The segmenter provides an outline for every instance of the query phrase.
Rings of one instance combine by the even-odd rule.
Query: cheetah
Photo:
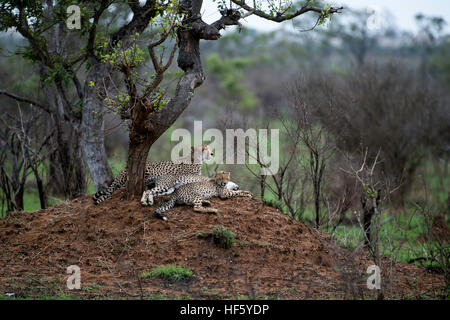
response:
[[[152,163],[148,163],[146,167],[144,179],[146,180],[152,177],[156,177],[166,175],[201,175],[201,172],[203,161],[207,161],[211,159],[213,155],[211,147],[207,145],[191,146],[191,154],[175,161],[168,161]],[[126,169],[123,169],[106,190],[97,192],[93,197],[94,204],[99,204],[111,198],[114,191],[125,186],[128,177]]]
[[[234,197],[252,197],[252,194],[248,191],[239,190],[239,191],[228,190],[226,186],[230,179],[230,173],[228,172],[220,171],[215,174],[215,176],[207,181],[197,182],[186,184],[180,187],[171,194],[167,203],[155,210],[154,215],[158,218],[167,221],[167,219],[162,213],[173,208],[176,203],[194,206],[194,211],[206,213],[217,213],[217,209],[203,207],[203,204],[210,205],[210,201],[206,200],[215,197],[219,197],[222,199],[226,199]]]
[[[182,186],[186,184],[198,182],[205,182],[210,180],[210,178],[205,176],[199,175],[182,175],[178,176],[172,175],[165,175],[163,176],[154,176],[150,177],[145,181],[145,185],[148,186],[154,183],[155,187],[149,190],[144,191],[141,201],[142,206],[149,206],[153,205],[154,197],[168,195],[172,193],[177,189]],[[235,183],[229,180],[226,185],[226,189],[235,191],[239,190],[239,186]]]

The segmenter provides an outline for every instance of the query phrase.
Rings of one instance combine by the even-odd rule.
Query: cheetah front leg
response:
[[[211,203],[207,200],[203,200],[200,198],[198,198],[194,200],[194,211],[197,212],[204,213],[208,213],[217,214],[218,210],[214,208],[206,208],[201,205],[204,203],[210,205]]]
[[[149,206],[153,205],[154,199],[153,201],[153,197],[152,190],[145,190],[143,194],[140,201],[142,206]]]
[[[251,193],[252,192],[241,190],[233,191],[235,190],[222,189],[219,195],[219,197],[222,199],[228,199],[234,197],[247,197],[251,198],[253,197]]]
[[[150,206],[154,204],[154,197],[166,195],[173,193],[176,189],[172,187],[170,188],[164,188],[156,187],[152,189],[144,191],[144,192],[141,199],[141,205],[144,206]]]
[[[154,176],[150,176],[145,178],[145,185],[146,189],[143,193],[142,197],[141,198],[141,205],[144,206],[153,205],[153,192],[154,188],[152,189],[147,189],[152,183],[156,185],[158,179]]]

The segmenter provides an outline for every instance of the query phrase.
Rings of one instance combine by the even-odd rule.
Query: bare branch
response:
[[[0,95],[2,95],[2,94],[11,98],[19,102],[21,102],[28,103],[41,109],[45,111],[50,114],[51,114],[51,112],[48,106],[47,106],[35,101],[28,98],[23,97],[16,95],[4,90],[0,90]]]
[[[298,16],[299,16],[308,12],[315,12],[323,15],[324,9],[319,7],[309,6],[310,0],[303,6],[298,10],[291,14],[287,14],[286,11],[277,13],[279,14],[273,16],[250,6],[245,3],[245,0],[230,0],[234,3],[249,12],[267,20],[278,22],[282,22],[287,20],[291,20]],[[329,14],[340,13],[343,7],[332,7],[326,12]]]

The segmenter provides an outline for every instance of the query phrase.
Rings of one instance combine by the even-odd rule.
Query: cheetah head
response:
[[[226,186],[230,180],[230,172],[220,171],[215,174],[214,179],[216,183],[222,186]]]
[[[205,144],[197,146],[192,146],[191,149],[192,157],[195,159],[196,156],[201,155],[201,162],[211,160],[214,154],[213,155],[212,148],[208,145]]]

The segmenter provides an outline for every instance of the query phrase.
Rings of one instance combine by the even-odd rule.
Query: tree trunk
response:
[[[57,137],[58,143],[57,158],[61,167],[61,173],[64,183],[63,188],[64,196],[70,199],[76,198],[84,194],[86,186],[85,175],[85,171],[84,162],[80,151],[80,143],[79,136],[76,131],[71,128],[64,129],[71,134],[63,133],[62,129],[58,133],[59,136]]]
[[[321,182],[320,167],[319,169],[320,163],[319,157],[317,153],[317,152],[310,151],[310,169],[312,177],[313,187],[314,200],[315,214],[315,226],[318,230],[320,226],[320,186]]]
[[[24,185],[20,184],[22,185],[19,185],[17,190],[15,190],[14,200],[16,209],[18,211],[23,211],[24,207],[23,197],[24,195]]]
[[[43,182],[39,174],[37,167],[38,166],[34,164],[31,166],[30,167],[35,177],[36,183],[38,190],[39,197],[41,209],[46,209],[47,205],[47,198],[46,196]]]
[[[55,143],[57,146],[56,150],[49,156],[49,172],[47,190],[54,194],[60,195],[70,199],[78,197],[84,194],[86,187],[86,175],[84,163],[80,148],[80,142],[76,136],[76,134],[72,134],[72,138],[57,136]],[[57,129],[57,135],[62,135],[64,134]],[[67,131],[71,129],[66,129]]]
[[[57,194],[61,194],[70,199],[80,196],[84,194],[86,185],[85,180],[85,171],[83,159],[81,153],[78,151],[80,147],[80,138],[77,120],[70,114],[66,113],[60,89],[53,83],[49,85],[43,85],[43,90],[46,100],[52,111],[51,117],[52,121],[52,126],[56,129],[55,140],[57,147],[55,153],[50,156],[50,179],[51,189]],[[41,77],[44,73],[45,67],[41,65]]]
[[[265,194],[265,185],[266,175],[260,175],[260,194],[261,200],[265,201],[264,200]]]
[[[144,183],[144,177],[147,157],[149,152],[150,148],[156,139],[134,132],[130,132],[130,140],[127,163],[127,173],[128,178],[127,187],[127,195],[130,200],[137,197],[141,197],[143,191]]]
[[[314,195],[315,193],[315,225],[318,230],[320,226],[320,189],[318,185],[317,187],[316,185]]]
[[[127,189],[127,194],[129,198],[140,197],[143,191],[145,167],[149,150],[152,145],[177,119],[189,104],[194,94],[194,90],[203,83],[204,78],[201,64],[199,44],[200,38],[192,28],[186,27],[181,27],[178,31],[179,44],[178,66],[185,72],[178,82],[174,95],[163,109],[148,116],[145,115],[145,106],[139,105],[134,106],[131,117],[132,121],[130,132],[130,138],[127,165],[128,176]],[[197,1],[200,5],[195,8],[194,12],[199,12],[201,6],[201,1]]]
[[[367,203],[365,196],[364,195],[361,201],[362,203],[363,214],[364,242],[364,246],[371,247],[372,242],[371,235],[371,225],[372,219],[374,212],[374,208],[368,206]]]
[[[3,201],[5,201],[7,205],[7,208],[6,213],[11,212],[15,210],[15,205],[13,199],[12,192],[13,194],[13,189],[10,181],[3,167],[1,165],[0,167],[0,185],[2,189],[2,211],[3,209]]]
[[[76,134],[78,136],[73,138],[74,141],[72,153],[73,155],[72,157],[73,161],[72,165],[73,169],[73,175],[74,175],[73,179],[72,190],[71,192],[72,198],[76,198],[85,194],[87,184],[86,183],[86,174],[85,163],[82,152],[81,147],[81,140],[77,138],[80,135]]]
[[[45,187],[50,194],[57,195],[65,195],[65,178],[62,172],[59,157],[59,153],[57,149],[49,155],[48,168],[46,180],[47,182]]]
[[[106,189],[114,179],[112,172],[109,166],[104,143],[104,131],[103,106],[98,97],[98,88],[103,89],[103,81],[107,76],[107,67],[105,63],[99,62],[92,57],[90,61],[92,65],[87,78],[84,90],[84,97],[82,115],[81,128],[82,146],[85,160],[97,192]],[[91,80],[95,86],[89,85]]]
[[[44,188],[43,183],[36,169],[35,176],[36,182],[38,190],[40,203],[41,209],[46,209],[47,205],[47,199]]]

